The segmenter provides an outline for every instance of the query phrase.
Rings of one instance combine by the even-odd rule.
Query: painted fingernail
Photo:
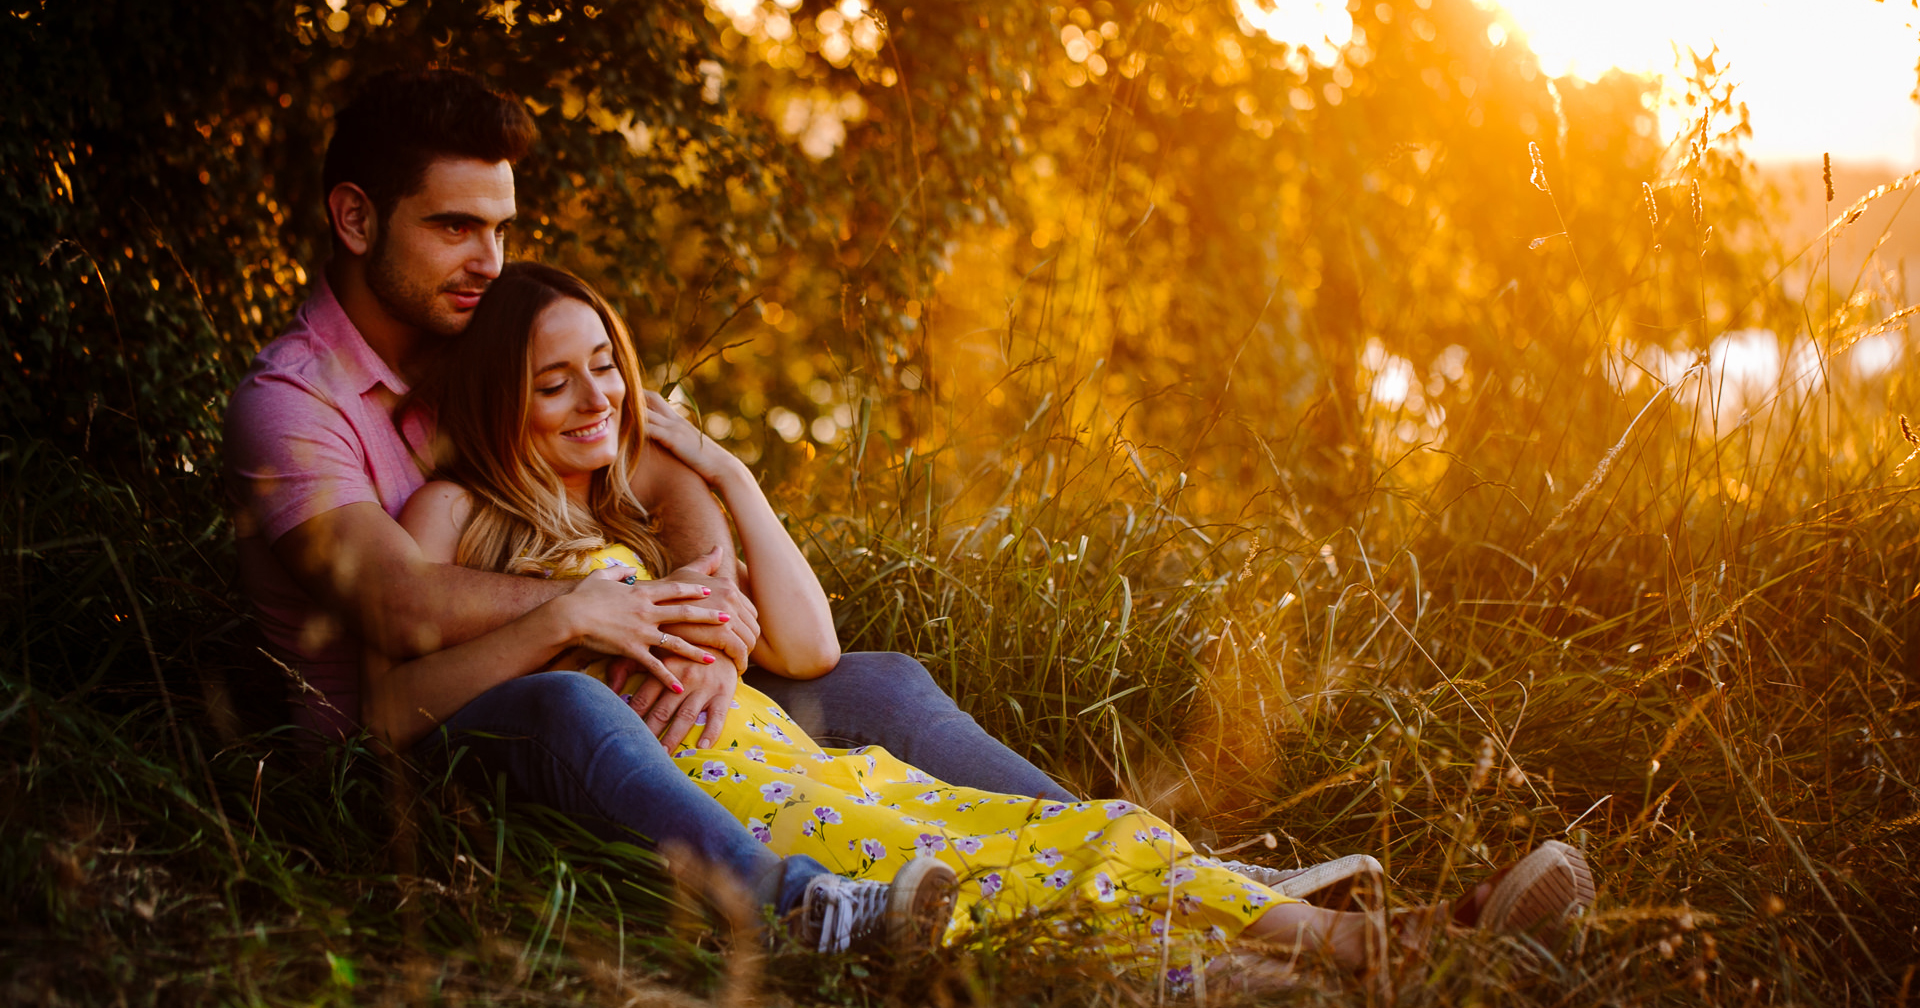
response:
[[[702,654],[702,660],[704,664],[712,664],[716,659],[710,654]]]
[[[710,596],[712,592],[710,588],[702,587],[702,593],[703,597]]]
[[[623,701],[630,704],[632,701],[635,695],[634,693],[625,693],[620,695],[620,697]]]
[[[724,612],[718,614],[718,621],[722,623],[729,622],[730,620],[730,615]]]
[[[675,683],[670,685],[670,688],[674,693],[679,694],[684,692],[683,687],[679,684]]]

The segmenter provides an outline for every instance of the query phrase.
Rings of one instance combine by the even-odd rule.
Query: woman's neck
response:
[[[562,484],[570,504],[585,510],[590,510],[592,481],[592,473],[574,474],[561,477]]]

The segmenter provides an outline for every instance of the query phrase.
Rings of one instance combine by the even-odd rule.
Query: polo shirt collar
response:
[[[396,395],[405,395],[410,388],[369,345],[339,303],[323,272],[305,308],[309,330],[333,353],[355,393],[364,394],[378,385],[384,385]]]

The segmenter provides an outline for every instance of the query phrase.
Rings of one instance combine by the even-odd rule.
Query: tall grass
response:
[[[1484,413],[1464,394],[1447,429],[1404,439],[1404,410],[1371,400],[1348,404],[1365,424],[1336,467],[1309,416],[1280,437],[1225,409],[1200,421],[1270,481],[1243,487],[1175,448],[1139,443],[1127,408],[1089,401],[1099,366],[1078,323],[1008,327],[1046,366],[1011,365],[991,383],[1015,390],[1007,424],[968,386],[948,390],[930,448],[865,431],[776,494],[825,574],[846,646],[915,653],[989,729],[1085,794],[1125,794],[1163,811],[1202,843],[1284,863],[1365,850],[1383,858],[1405,903],[1442,897],[1545,837],[1585,845],[1600,876],[1600,903],[1568,948],[1484,937],[1449,939],[1387,987],[1311,971],[1298,999],[1350,1003],[1905,1003],[1919,959],[1920,884],[1913,875],[1920,706],[1911,646],[1920,542],[1896,406],[1920,373],[1906,358],[1868,378],[1843,366],[1860,339],[1899,320],[1869,274],[1854,291],[1808,283],[1801,301],[1815,380],[1740,399],[1727,369],[1593,340],[1551,372],[1526,361],[1483,363],[1483,379],[1565,382],[1564,403],[1613,402],[1602,412]],[[677,892],[650,852],[597,842],[563,822],[344,747],[308,756],[282,745],[257,694],[272,674],[247,642],[215,480],[188,474],[136,488],[111,482],[33,442],[0,443],[6,545],[0,877],[8,999],[44,1003],[478,1003],[1135,1004],[1166,992],[1018,932],[984,935],[910,971],[857,957],[761,956],[723,938],[699,892]],[[1610,331],[1623,303],[1584,291],[1565,300],[1565,332]],[[1757,275],[1753,297],[1784,297],[1773,275]]]

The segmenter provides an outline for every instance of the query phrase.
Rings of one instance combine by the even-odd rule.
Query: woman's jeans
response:
[[[798,907],[807,883],[827,869],[804,854],[780,859],[678,767],[641,719],[602,682],[579,673],[553,672],[519,677],[478,696],[417,748],[418,754],[443,763],[454,750],[468,750],[458,763],[491,776],[505,774],[510,797],[563,811],[604,839],[684,844],[709,864],[726,868],[762,902],[783,915]],[[749,671],[744,681],[770,696],[822,745],[877,745],[947,782],[997,792],[1073,800],[1056,782],[986,733],[943,692],[920,663],[901,653],[847,653],[831,673],[808,682],[784,679],[759,670]]]

